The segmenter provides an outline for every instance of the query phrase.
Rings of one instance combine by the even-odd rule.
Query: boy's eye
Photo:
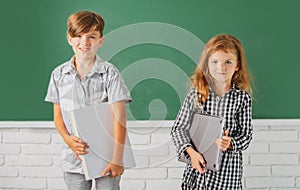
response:
[[[213,60],[211,61],[213,64],[217,64],[217,60]]]
[[[91,39],[95,39],[97,37],[94,36],[90,36]]]

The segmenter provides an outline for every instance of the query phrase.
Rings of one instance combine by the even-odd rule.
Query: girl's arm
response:
[[[178,114],[171,131],[171,136],[174,143],[175,144],[178,155],[179,156],[180,156],[186,152],[190,158],[192,163],[192,168],[197,169],[200,173],[204,173],[206,170],[205,168],[206,164],[205,160],[201,154],[194,150],[191,144],[190,139],[189,133],[190,127],[190,121],[192,114],[192,112],[195,106],[196,91],[192,90],[186,97],[180,109]]]
[[[176,150],[178,154],[178,156],[182,155],[187,148],[192,146],[190,142],[189,132],[190,126],[190,120],[192,112],[194,108],[195,98],[196,94],[195,90],[191,90],[187,95],[179,111],[171,130],[171,137],[176,147]]]
[[[232,151],[239,151],[246,150],[248,147],[252,139],[253,128],[252,125],[252,100],[250,96],[251,95],[246,94],[245,99],[244,97],[243,105],[240,112],[237,113],[236,118],[239,130],[237,136],[231,138]]]

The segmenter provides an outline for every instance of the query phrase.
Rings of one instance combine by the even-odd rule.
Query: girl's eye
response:
[[[216,60],[212,60],[213,65],[214,64],[217,64],[217,61]]]
[[[232,62],[231,61],[227,61],[224,63],[228,64],[232,64]]]

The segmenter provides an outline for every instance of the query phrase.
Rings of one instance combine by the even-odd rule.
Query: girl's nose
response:
[[[218,69],[222,71],[225,70],[225,63],[219,62],[218,65]]]

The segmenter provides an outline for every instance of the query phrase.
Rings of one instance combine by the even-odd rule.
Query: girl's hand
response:
[[[221,139],[216,139],[216,141],[215,141],[217,145],[222,151],[226,151],[228,149],[232,149],[231,138],[227,135],[229,134],[229,130],[226,130],[224,133],[224,137],[223,135]]]
[[[81,138],[75,137],[77,136],[70,135],[66,140],[66,142],[70,148],[71,148],[77,159],[81,161],[80,157],[79,156],[79,155],[83,155],[88,153],[87,149],[89,148],[88,144],[80,139]]]
[[[198,170],[201,173],[205,173],[206,169],[205,166],[206,168],[206,162],[203,156],[192,148],[193,147],[188,147],[190,148],[186,148],[188,149],[186,150],[189,155],[191,159],[192,165],[193,168]]]

